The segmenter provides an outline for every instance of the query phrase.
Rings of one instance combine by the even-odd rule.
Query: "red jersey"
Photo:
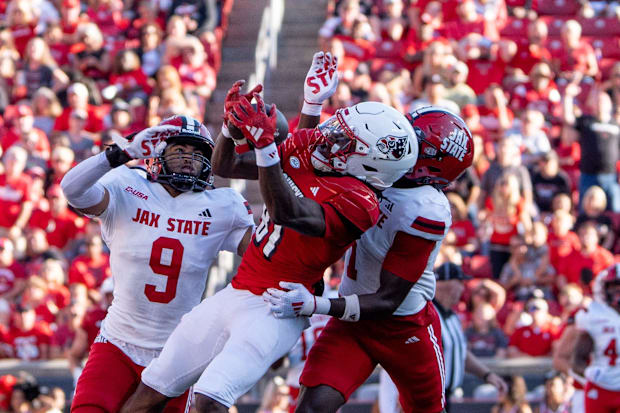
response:
[[[13,288],[16,279],[26,279],[26,274],[24,268],[19,262],[15,261],[7,267],[0,267],[0,294],[3,294],[9,291]]]
[[[0,209],[2,212],[0,215],[0,227],[10,228],[14,224],[18,217],[24,202],[30,200],[29,191],[31,180],[27,175],[23,174],[16,179],[9,182],[6,175],[2,174],[0,176]]]
[[[14,356],[22,360],[35,360],[40,358],[40,345],[49,345],[51,341],[52,333],[47,323],[43,322],[37,322],[32,329],[25,331],[20,330],[16,328],[12,328],[9,332],[8,337],[8,341],[12,344]]]
[[[87,119],[85,127],[85,130],[95,133],[101,132],[104,128],[103,122],[103,118],[105,114],[103,108],[88,104],[86,109],[87,113]],[[73,110],[71,107],[66,107],[63,111],[56,119],[54,126],[54,131],[65,131],[69,129],[69,119]]]
[[[558,336],[557,328],[550,325],[542,328],[530,326],[519,327],[510,337],[509,345],[517,347],[522,352],[531,356],[545,356],[550,354],[553,342]]]
[[[450,230],[454,232],[456,239],[455,246],[462,247],[466,245],[469,241],[471,239],[476,237],[476,231],[474,226],[471,221],[456,221],[452,223]]]
[[[549,256],[551,265],[557,270],[559,270],[561,262],[574,251],[578,251],[580,248],[580,242],[576,232],[570,231],[565,235],[561,237],[551,231],[548,236]]]
[[[57,216],[53,216],[51,212],[38,209],[33,212],[28,224],[31,228],[40,228],[46,231],[46,237],[49,245],[57,248],[62,249],[71,241],[75,239],[82,231],[85,224],[83,219],[67,209],[63,211]]]
[[[551,53],[547,47],[536,44],[532,44],[527,37],[517,38],[519,39],[511,39],[517,42],[517,51],[509,66],[522,69],[525,74],[529,74],[534,65],[541,62],[550,62],[552,58]]]
[[[253,236],[252,242],[245,253],[236,275],[232,280],[232,287],[239,289],[246,289],[258,295],[271,287],[279,288],[279,281],[300,282],[312,291],[312,285],[322,279],[325,269],[344,255],[350,244],[355,240],[357,235],[348,231],[343,217],[363,232],[375,224],[379,215],[379,205],[375,193],[366,184],[351,176],[317,176],[311,162],[312,149],[320,136],[319,132],[311,129],[298,130],[280,145],[279,149],[284,179],[298,197],[308,197],[319,203],[324,210],[326,229],[323,237],[314,237],[302,234],[290,228],[274,225],[265,211]]]
[[[49,141],[45,133],[41,130],[37,128],[33,128],[32,132],[36,135],[36,139],[35,150],[42,154],[49,156],[50,152],[50,146]],[[2,137],[1,142],[2,150],[5,151],[13,145],[22,141],[20,133],[13,129],[11,129]]]
[[[590,269],[594,275],[598,274],[604,269],[610,266],[614,263],[614,255],[603,247],[597,246],[593,253],[587,256],[579,250],[575,250],[562,260],[560,261],[558,270],[559,274],[564,275],[566,279],[569,283],[576,283],[582,286],[588,294],[590,291],[590,286],[583,283],[581,279],[582,270],[586,269]]]
[[[103,281],[111,275],[109,260],[109,256],[106,254],[102,254],[100,258],[101,259],[93,260],[84,255],[76,257],[72,262],[69,269],[69,284],[77,283],[81,283],[85,285],[90,289],[96,289],[100,287]]]

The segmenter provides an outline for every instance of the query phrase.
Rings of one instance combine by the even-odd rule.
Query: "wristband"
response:
[[[301,110],[301,113],[306,115],[313,116],[320,116],[322,111],[322,103],[313,103],[309,102],[304,99],[304,103]]]
[[[344,313],[340,319],[340,320],[350,322],[355,322],[359,321],[360,317],[360,307],[358,295],[355,294],[344,297],[345,301],[345,308]]]
[[[272,143],[263,148],[255,148],[256,160],[256,165],[259,167],[269,167],[279,163],[280,159],[277,148],[275,142]]]
[[[107,160],[109,164],[112,168],[115,168],[126,163],[132,159],[127,153],[127,152],[121,149],[117,144],[114,144],[108,147],[107,147],[104,153]]]
[[[221,128],[221,133],[223,137],[230,139],[232,138],[232,136],[226,123],[226,121],[224,121]]]
[[[245,138],[241,139],[238,139],[232,138],[235,146],[235,152],[238,154],[242,154],[247,152],[251,149],[246,139]]]
[[[315,308],[313,312],[313,314],[328,314],[331,308],[331,301],[327,298],[322,297],[318,296],[314,296],[315,298]]]

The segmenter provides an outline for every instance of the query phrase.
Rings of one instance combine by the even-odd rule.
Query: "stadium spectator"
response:
[[[43,38],[39,37],[34,37],[28,42],[23,60],[22,68],[17,72],[15,88],[13,92],[14,99],[31,98],[38,89],[45,87],[49,88],[56,92],[64,89],[68,86],[69,78],[57,65],[50,53],[49,46]]]
[[[110,85],[114,88],[108,97],[113,97],[121,99],[127,102],[131,102],[134,99],[145,102],[152,91],[154,82],[146,76],[141,66],[138,55],[132,50],[122,50],[115,56],[109,80]]]
[[[538,64],[543,62],[548,63],[551,61],[551,54],[548,49],[547,45],[548,35],[548,29],[547,25],[543,19],[538,18],[527,23],[527,31],[526,36],[518,36],[513,38],[517,46],[517,50],[514,57],[507,69],[507,73],[516,80],[525,78],[529,73],[531,80],[536,80],[532,73],[532,69]],[[519,24],[524,24],[520,20]]]
[[[530,316],[531,320],[531,324],[519,327],[514,332],[510,337],[507,353],[508,357],[534,356],[534,357],[551,355],[553,341],[559,337],[559,331],[557,323],[549,313],[549,307],[546,301],[541,298],[531,298],[526,302],[525,309],[526,314]]]
[[[2,159],[5,168],[4,173],[0,173],[0,188],[4,188],[0,193],[0,206],[3,212],[0,216],[0,235],[7,235],[14,240],[18,239],[22,234],[23,229],[25,228],[32,212],[32,203],[29,196],[29,187],[31,180],[24,172],[28,155],[27,151],[22,146],[13,146],[7,150]]]
[[[563,80],[573,84],[578,84],[586,76],[593,78],[597,76],[599,72],[596,56],[593,48],[586,40],[581,37],[582,33],[582,28],[578,21],[572,19],[565,22],[561,29],[561,42],[556,49],[551,48],[552,58],[552,63],[556,74]]]
[[[337,8],[337,16],[330,17],[322,26],[319,32],[319,47],[322,51],[327,49],[328,41],[334,36],[338,34],[348,35],[348,36],[352,35],[353,27],[355,22],[361,15],[359,0],[342,0]]]
[[[411,102],[408,111],[412,113],[419,109],[429,106],[434,106],[442,108],[456,114],[460,114],[460,108],[455,102],[446,98],[446,90],[442,78],[439,74],[434,74],[424,78],[422,82],[423,91],[419,98]]]
[[[471,326],[465,330],[469,350],[477,357],[488,357],[505,358],[508,340],[504,333],[497,325],[496,312],[492,305],[488,303],[484,303],[473,309]]]
[[[445,98],[458,104],[460,110],[463,110],[466,105],[475,105],[477,97],[472,88],[467,84],[467,80],[469,72],[468,66],[463,61],[457,61],[448,71],[449,86],[445,93]]]
[[[531,167],[552,149],[547,134],[544,130],[544,117],[542,112],[533,108],[528,108],[522,112],[521,116],[513,122],[513,127],[505,132],[507,139],[513,139],[517,145],[521,150],[522,164],[527,167]]]
[[[552,200],[558,193],[571,194],[571,187],[570,180],[566,173],[559,167],[559,160],[556,152],[551,150],[541,155],[537,163],[537,167],[532,175],[532,182],[534,201],[540,213],[545,215],[551,213],[552,207]]]
[[[34,211],[28,225],[34,228],[40,228],[46,231],[47,242],[51,247],[55,247],[62,250],[76,238],[79,236],[84,226],[84,220],[78,216],[68,208],[68,204],[60,186],[55,184],[51,186],[47,191],[47,199],[49,199],[49,210],[38,209]]]
[[[490,230],[490,250],[489,255],[492,267],[493,278],[498,279],[504,265],[511,258],[510,243],[512,237],[521,233],[525,241],[529,241],[532,219],[524,200],[519,193],[517,176],[512,173],[504,173],[496,183],[491,196],[485,203],[485,208],[480,212],[479,220]]]
[[[580,250],[575,250],[559,263],[557,285],[560,289],[567,283],[575,283],[579,285],[589,294],[591,294],[591,282],[595,274],[610,266],[614,263],[614,258],[611,252],[605,249],[599,245],[599,235],[595,223],[591,222],[586,222],[578,229],[578,234],[581,246]]]
[[[18,305],[14,314],[14,323],[8,333],[8,342],[11,344],[14,357],[25,361],[34,360],[44,360],[49,358],[49,349],[52,333],[48,324],[43,321],[37,321],[34,308],[27,304],[25,305]]]
[[[508,391],[502,395],[499,402],[491,408],[491,413],[532,413],[532,410],[526,398],[527,392],[527,386],[523,376],[509,376],[505,378],[508,385]]]
[[[580,250],[580,243],[579,238],[576,233],[571,230],[574,222],[574,217],[568,212],[564,210],[557,210],[553,212],[551,220],[551,229],[549,233],[548,239],[550,263],[557,272],[559,269],[562,261],[568,257],[572,252]]]
[[[511,95],[510,106],[515,113],[520,114],[525,110],[529,109],[538,110],[544,115],[544,119],[554,124],[561,124],[561,105],[560,107],[561,95],[553,79],[554,74],[547,62],[539,62],[533,66],[529,74],[528,81],[523,83],[517,84],[514,88]]]
[[[553,371],[548,373],[545,378],[543,398],[539,405],[535,406],[534,413],[544,413],[549,412],[568,413],[570,410],[570,397],[567,396],[571,393],[568,391],[569,385],[564,375],[558,372]]]
[[[518,184],[518,194],[524,201],[526,207],[529,208],[533,201],[533,197],[531,177],[526,167],[521,162],[521,158],[518,146],[512,139],[502,139],[497,146],[497,155],[482,176],[481,185],[482,193],[480,199],[480,206],[483,207],[489,196],[491,196],[498,180],[505,174],[509,173],[516,176]]]
[[[6,13],[6,23],[11,32],[16,49],[23,58],[27,44],[37,33],[37,17],[34,8],[34,4],[26,0],[11,0],[7,6]]]
[[[10,303],[14,303],[26,287],[26,275],[22,264],[15,259],[14,248],[13,242],[9,239],[4,237],[0,239],[0,299],[5,300]]]
[[[612,104],[610,96],[598,87],[593,87],[588,94],[585,108],[586,112],[582,115],[577,117],[573,101],[580,91],[579,87],[570,83],[566,88],[563,100],[564,121],[567,126],[572,126],[577,133],[581,149],[581,161],[580,166],[581,174],[579,186],[580,204],[582,204],[583,197],[588,188],[594,185],[602,187],[608,197],[607,208],[615,213],[620,212],[620,187],[617,176],[616,163],[620,156],[620,126],[612,120]]]
[[[111,273],[109,259],[109,255],[104,253],[102,249],[102,242],[101,237],[97,235],[93,235],[88,238],[87,243],[87,249],[86,253],[77,257],[72,261],[69,269],[68,280],[69,285],[76,283],[84,284],[89,290],[89,296],[96,302],[99,298],[98,290],[105,279],[110,277]]]
[[[152,77],[155,75],[161,66],[164,52],[162,44],[162,28],[153,22],[142,26],[140,33],[140,46],[136,51],[140,59],[142,71],[148,76]],[[142,1],[140,7],[152,7],[149,1]]]
[[[62,107],[58,98],[55,92],[48,88],[40,88],[32,95],[32,108],[34,119],[33,127],[42,130],[47,136],[52,132],[55,119],[62,113]]]
[[[594,222],[596,226],[599,236],[599,244],[603,247],[611,251],[615,241],[616,235],[614,232],[614,224],[610,216],[606,212],[607,201],[605,193],[603,189],[597,186],[592,186],[584,194],[582,202],[582,212],[578,214],[574,228],[578,231],[581,225],[586,222]]]
[[[451,65],[457,62],[452,52],[452,49],[450,45],[438,40],[430,43],[424,50],[422,60],[422,64],[417,67],[413,73],[413,87],[412,89],[413,97],[420,97],[424,91],[425,83],[425,79],[432,79],[432,75],[439,75],[441,80],[448,78]]]
[[[450,230],[454,235],[454,240],[452,237],[446,236],[446,243],[450,238],[455,246],[459,248],[462,251],[468,253],[472,253],[478,249],[479,243],[476,237],[476,230],[468,215],[467,207],[462,199],[458,194],[453,192],[454,193],[447,193],[447,197],[450,203],[452,222]]]
[[[73,165],[75,156],[70,147],[58,145],[52,151],[50,159],[50,164],[51,168],[48,172],[46,183],[47,182],[48,186],[59,184],[62,178]]]
[[[18,144],[25,148],[28,154],[27,166],[34,166],[32,165],[44,166],[50,155],[50,145],[46,134],[41,130],[34,126],[34,118],[32,109],[28,105],[20,104],[19,105],[11,107],[5,112],[5,116],[9,115],[7,121],[11,118],[12,127],[8,128],[1,140],[3,150],[5,151],[13,145]]]
[[[65,131],[69,129],[69,121],[71,113],[76,110],[81,110],[86,112],[88,117],[85,129],[90,132],[94,133],[99,132],[103,129],[103,117],[100,108],[90,104],[89,101],[89,91],[85,84],[76,82],[71,84],[67,90],[67,96],[68,106],[64,108],[62,113],[56,119],[54,125],[54,130],[59,131]]]
[[[93,80],[101,84],[106,80],[111,68],[111,63],[110,54],[104,49],[104,38],[100,28],[93,22],[79,25],[77,35],[80,42],[75,45],[72,51],[71,58],[72,67],[85,77]]]

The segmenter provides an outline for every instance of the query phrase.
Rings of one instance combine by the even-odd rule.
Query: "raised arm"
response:
[[[298,198],[286,182],[285,182],[280,164],[280,159],[274,136],[276,125],[276,105],[272,105],[269,115],[265,111],[265,105],[261,97],[255,93],[256,109],[245,99],[241,99],[236,103],[230,121],[242,131],[247,140],[251,142],[254,148],[261,192],[267,210],[272,220],[276,224],[289,227],[301,233],[312,236],[323,236],[326,228],[323,209],[319,204],[308,198]]]
[[[95,155],[81,162],[65,174],[61,182],[62,189],[69,203],[79,211],[86,214],[97,216],[101,214],[107,209],[110,197],[106,188],[97,181],[108,172],[132,159],[153,157],[160,153],[165,148],[165,138],[181,128],[170,125],[165,125],[148,128],[128,138],[115,137],[115,144],[102,153]]]
[[[311,66],[306,76],[304,83],[304,103],[301,111],[298,129],[313,128],[319,124],[323,103],[333,95],[338,85],[338,59],[329,52],[325,53],[321,51],[314,54]]]
[[[258,171],[256,165],[256,158],[254,152],[249,150],[246,139],[241,131],[230,122],[230,115],[234,105],[242,101],[250,102],[254,93],[260,93],[262,90],[262,85],[258,85],[245,95],[240,93],[241,88],[245,84],[245,80],[237,80],[227,93],[224,105],[224,121],[222,127],[221,132],[218,136],[212,158],[212,170],[217,175],[225,178],[258,180]]]

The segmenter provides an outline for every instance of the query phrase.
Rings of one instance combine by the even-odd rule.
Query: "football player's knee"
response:
[[[205,395],[196,392],[196,398],[195,402],[197,411],[200,413],[228,413],[228,408],[222,404],[216,401]]]

